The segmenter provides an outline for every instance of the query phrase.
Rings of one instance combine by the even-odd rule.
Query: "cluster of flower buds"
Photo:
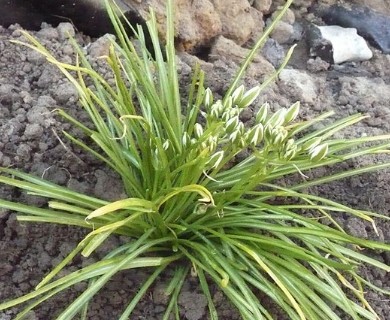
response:
[[[183,137],[183,144],[185,145],[200,142],[198,152],[204,152],[207,148],[210,159],[207,164],[207,168],[215,168],[221,163],[225,155],[226,144],[236,150],[245,148],[249,146],[254,148],[262,145],[270,150],[278,152],[280,158],[287,161],[292,159],[296,156],[298,152],[303,151],[308,153],[312,161],[318,161],[325,157],[328,151],[328,144],[321,144],[321,140],[309,141],[303,145],[298,146],[294,139],[289,134],[289,124],[297,118],[300,108],[299,101],[288,108],[282,108],[270,115],[268,102],[261,106],[255,117],[255,125],[250,128],[246,128],[240,118],[240,114],[244,108],[248,107],[255,101],[259,94],[261,88],[257,86],[245,92],[243,84],[235,89],[231,95],[223,99],[215,101],[211,90],[207,88],[204,94],[204,104],[206,112],[202,113],[206,121],[205,126],[197,122],[194,126],[194,133],[192,139],[187,133]]]

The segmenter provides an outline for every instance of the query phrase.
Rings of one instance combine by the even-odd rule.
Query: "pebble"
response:
[[[339,5],[334,5],[319,12],[319,13],[324,21],[328,24],[333,24],[345,27],[352,27],[357,29],[358,33],[368,40],[372,45],[378,48],[386,54],[390,54],[390,17],[374,11],[367,7],[355,5],[351,6],[351,10]]]
[[[317,26],[313,24],[308,28],[308,37],[310,48],[310,56],[318,57],[330,63],[338,64],[349,61],[364,61],[372,58],[372,52],[363,38],[357,34],[357,30],[354,28],[345,28],[338,26]]]

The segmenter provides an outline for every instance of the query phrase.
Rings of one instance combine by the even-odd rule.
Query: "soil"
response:
[[[117,177],[88,155],[68,143],[61,135],[62,129],[73,130],[69,125],[55,115],[55,108],[64,108],[82,121],[85,116],[77,104],[77,93],[62,75],[39,55],[24,47],[10,43],[9,39],[21,39],[21,34],[16,25],[6,28],[0,27],[0,166],[11,166],[32,173],[73,189],[107,199],[114,199],[121,195],[122,189]],[[300,86],[281,80],[266,89],[259,102],[268,101],[274,110],[280,107],[285,107],[298,100],[302,101],[301,118],[309,118],[328,110],[336,110],[336,118],[359,112],[371,115],[367,119],[344,132],[345,137],[389,133],[390,129],[390,68],[390,56],[372,48],[375,56],[370,61],[333,66],[327,69],[322,61],[310,60],[304,49],[299,47],[289,66],[300,75],[305,74],[309,82]],[[44,275],[72,250],[79,240],[86,234],[85,230],[65,226],[28,224],[16,222],[16,213],[0,209],[0,302],[31,291]],[[385,170],[318,187],[310,190],[348,205],[389,215],[390,201],[390,170]],[[121,273],[94,299],[88,319],[115,319],[145,277],[147,270],[134,270]],[[179,300],[183,319],[194,320],[207,319],[206,301],[199,288],[195,279],[188,279]],[[73,58],[73,49],[64,35],[63,26],[56,28],[44,24],[41,30],[33,33],[48,48],[63,61],[71,62]],[[163,290],[167,279],[161,278],[139,305],[131,319],[161,319],[166,302]],[[222,93],[237,68],[237,64],[224,57],[214,58],[212,62],[204,62],[208,85],[217,92]],[[355,218],[340,216],[338,220],[350,234],[386,242],[390,242],[390,221],[378,221],[379,238],[374,232],[371,226]],[[81,284],[44,304],[29,315],[28,319],[54,319],[56,314],[83,289],[85,285]],[[46,204],[41,199],[23,194],[9,187],[0,186],[0,198],[20,201],[39,206]],[[369,291],[367,298],[382,319],[390,319],[390,304],[385,296]],[[214,298],[222,320],[239,319],[238,313],[215,290]],[[390,278],[383,272],[368,268],[362,270],[373,283],[390,290]],[[180,72],[182,79],[187,79],[191,69],[191,62],[196,58],[183,53],[180,57]],[[352,161],[332,170],[341,170],[387,159],[378,156]],[[125,241],[123,237],[113,237],[91,259],[96,260],[104,256],[105,251]],[[11,320],[17,312],[17,308],[0,312],[0,320]],[[85,46],[97,42],[82,34],[76,34],[77,41]],[[374,257],[390,265],[390,253],[372,253]],[[78,259],[73,262],[67,272],[72,271],[89,262]],[[244,80],[248,86],[255,85],[259,79],[248,77]],[[252,113],[247,112],[247,121],[251,121]],[[92,58],[94,54],[90,46],[89,52]],[[96,66],[100,67],[97,59]]]

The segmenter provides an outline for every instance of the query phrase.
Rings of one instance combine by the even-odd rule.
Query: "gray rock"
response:
[[[372,58],[372,52],[363,38],[357,34],[357,30],[354,28],[345,28],[338,26],[321,26],[311,25],[309,29],[309,34],[310,52],[311,56],[317,56],[330,63],[338,64],[349,61],[364,61]]]
[[[75,36],[75,32],[74,28],[72,24],[68,22],[63,22],[58,25],[57,30],[59,35],[59,39],[63,41],[64,40],[70,38],[68,37],[73,37]]]
[[[284,59],[285,55],[285,51],[283,47],[275,40],[271,38],[269,38],[265,43],[261,51],[262,55],[276,68],[280,66]]]
[[[310,103],[314,103],[317,97],[317,87],[313,79],[310,75],[303,71],[292,69],[285,69],[280,72],[279,78],[282,83],[288,87],[289,91],[294,91],[294,98],[298,99],[302,102]]]
[[[107,34],[99,38],[88,47],[88,53],[90,57],[94,58],[98,58],[104,56],[108,56],[110,47],[112,42],[115,38],[115,36],[110,34]]]
[[[294,29],[292,25],[286,22],[282,21],[280,21],[275,27],[271,34],[271,38],[275,40],[280,44],[285,44],[289,42],[292,37],[294,33]]]

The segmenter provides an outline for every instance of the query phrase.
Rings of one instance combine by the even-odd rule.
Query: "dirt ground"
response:
[[[58,71],[37,54],[26,48],[10,43],[9,39],[20,39],[21,35],[15,25],[7,29],[0,27],[0,166],[12,166],[67,186],[79,191],[110,199],[118,197],[122,191],[119,180],[98,162],[68,143],[61,135],[61,129],[73,130],[56,115],[54,110],[60,107],[76,115],[82,122],[84,115],[77,105],[77,93]],[[310,60],[303,46],[298,48],[289,66],[296,74],[287,74],[264,92],[260,102],[269,101],[273,109],[288,106],[297,100],[302,100],[301,117],[308,118],[331,109],[336,111],[336,118],[358,112],[369,114],[370,118],[344,133],[348,136],[390,133],[390,67],[390,57],[374,49],[374,58],[367,62],[349,63],[324,70],[322,62]],[[39,280],[71,251],[84,234],[84,230],[65,226],[24,224],[17,222],[15,213],[0,209],[0,301],[19,296],[32,290]],[[371,210],[389,215],[390,201],[390,172],[389,170],[356,177],[316,188],[312,191],[357,208]],[[147,270],[134,270],[120,273],[93,301],[89,319],[114,319],[145,277]],[[206,319],[206,299],[201,295],[195,279],[189,279],[179,299],[183,319],[193,320]],[[207,83],[217,92],[222,93],[237,68],[237,64],[226,57],[215,57],[202,64],[207,72]],[[163,291],[166,279],[162,278],[141,302],[132,319],[161,319],[166,301]],[[36,35],[40,41],[64,61],[72,61],[73,49],[64,36],[64,30],[45,25]],[[373,232],[372,227],[357,219],[341,216],[337,220],[353,235],[390,242],[390,221],[378,221],[379,237]],[[56,314],[84,288],[81,284],[64,295],[57,297],[30,314],[29,319],[54,319]],[[382,319],[390,319],[390,304],[388,298],[369,291],[368,299]],[[0,186],[0,198],[19,200],[35,205],[44,205],[42,199],[28,196],[8,187]],[[231,320],[240,318],[216,290],[214,297],[221,319]],[[362,270],[374,284],[390,290],[390,278],[383,272],[372,269]],[[127,240],[120,237],[112,237],[92,259],[99,259],[111,248]],[[181,78],[185,79],[190,73],[190,64],[195,58],[182,53],[180,67]],[[335,170],[340,170],[385,159],[379,157],[351,161]],[[371,253],[378,259],[390,265],[390,253]],[[17,309],[0,312],[0,320],[11,320]],[[89,262],[79,259],[74,262],[66,272],[72,271]],[[86,46],[91,42],[90,38],[76,34],[78,41]],[[249,87],[258,82],[259,78],[247,77],[245,81]],[[248,112],[246,120],[250,121],[252,114]],[[261,74],[260,69],[251,75]],[[92,49],[89,45],[89,53],[93,56]]]

